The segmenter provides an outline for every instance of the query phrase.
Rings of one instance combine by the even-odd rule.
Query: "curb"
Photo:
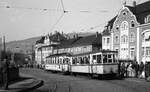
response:
[[[26,88],[22,88],[14,90],[0,90],[0,92],[26,92],[36,89],[40,87],[44,84],[44,81],[42,80],[34,79],[37,80],[32,82],[33,85],[25,87]]]
[[[38,82],[34,85],[24,89],[17,91],[18,92],[25,92],[30,91],[36,89],[40,87],[44,84],[44,81],[42,80],[38,80]]]

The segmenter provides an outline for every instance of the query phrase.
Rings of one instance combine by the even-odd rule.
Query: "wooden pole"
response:
[[[2,54],[2,38],[0,36],[0,60],[1,62]]]
[[[4,55],[4,59],[6,59],[6,47],[5,40],[5,36],[3,36],[3,45]]]

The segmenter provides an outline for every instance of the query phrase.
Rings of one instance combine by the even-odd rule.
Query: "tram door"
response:
[[[97,64],[96,66],[97,60],[97,56],[95,55],[94,54],[92,58],[93,58],[92,64],[93,63],[91,67],[92,71],[92,73],[97,73]]]

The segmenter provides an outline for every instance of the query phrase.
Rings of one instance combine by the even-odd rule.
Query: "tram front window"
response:
[[[103,63],[107,63],[107,55],[103,55]]]
[[[108,63],[112,63],[112,55],[110,54],[108,54]]]
[[[93,55],[93,63],[96,63],[96,55]]]
[[[97,63],[101,63],[101,55],[97,55]]]

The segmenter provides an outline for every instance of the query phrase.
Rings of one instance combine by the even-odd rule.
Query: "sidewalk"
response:
[[[8,90],[4,90],[0,89],[0,92],[27,92],[31,90],[35,89],[43,85],[44,82],[41,80],[36,79],[32,78],[28,79],[20,81],[17,82],[9,85],[9,89]]]
[[[128,81],[133,82],[139,83],[146,84],[150,85],[150,81],[148,80],[143,79],[145,78],[125,78],[124,80]]]

